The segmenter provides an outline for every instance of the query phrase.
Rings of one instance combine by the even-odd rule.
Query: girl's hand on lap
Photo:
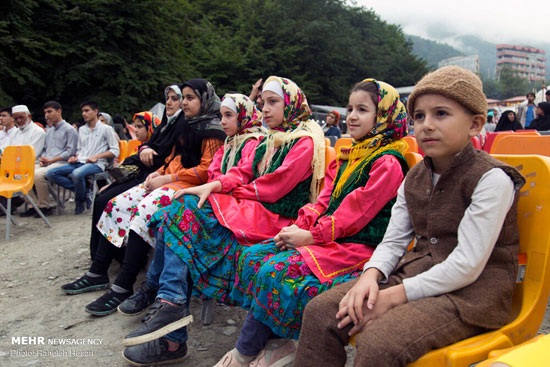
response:
[[[292,228],[286,231],[281,231],[274,239],[276,243],[276,246],[280,247],[278,243],[283,242],[282,246],[295,248],[314,244],[314,240],[312,235],[310,231],[305,230],[301,229],[296,226],[296,228]]]
[[[221,181],[214,181],[198,186],[181,190],[176,193],[173,198],[176,199],[184,195],[194,195],[199,197],[198,208],[200,209],[208,197],[212,192],[220,192],[222,188]]]

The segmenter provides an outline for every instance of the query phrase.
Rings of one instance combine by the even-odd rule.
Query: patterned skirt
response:
[[[105,208],[96,227],[109,242],[118,247],[121,247],[127,239],[130,230],[134,231],[148,243],[153,247],[155,243],[152,231],[148,227],[149,221],[158,209],[170,205],[175,190],[167,187],[159,187],[148,194],[142,183],[111,199]]]
[[[244,249],[238,263],[235,285],[230,297],[233,302],[252,312],[255,319],[269,326],[275,334],[285,338],[298,339],[300,331],[303,311],[308,302],[317,295],[337,285],[354,279],[361,274],[362,268],[323,283],[313,274],[301,254],[293,249],[281,252],[275,245],[274,240],[268,240],[257,245]]]
[[[188,265],[195,293],[199,293],[209,298],[214,298],[229,305],[234,305],[228,297],[233,287],[235,280],[237,262],[241,252],[246,246],[240,245],[232,232],[219,223],[208,201],[204,203],[201,209],[197,209],[198,197],[191,195],[186,195],[177,199],[168,207],[156,213],[151,224],[164,234],[164,239],[167,246]]]

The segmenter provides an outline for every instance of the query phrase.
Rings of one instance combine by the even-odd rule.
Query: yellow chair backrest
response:
[[[496,139],[491,148],[491,154],[517,154],[521,155],[532,154],[537,154],[546,156],[550,156],[550,136],[522,135],[506,135],[497,141]]]
[[[135,139],[128,141],[127,154],[127,156],[133,155],[133,154],[137,153],[137,151],[138,147],[143,143],[139,140]]]
[[[25,195],[31,189],[34,183],[35,157],[34,147],[29,145],[21,146],[7,146],[3,152],[0,169],[0,195],[10,199],[15,192],[22,191]]]
[[[407,152],[403,155],[406,160],[409,168],[411,168],[418,163],[423,160],[423,158],[420,154],[413,152]]]
[[[128,142],[125,140],[119,140],[119,154],[118,158],[119,162],[121,162],[129,155],[127,154],[128,148]]]
[[[407,150],[407,152],[419,153],[418,152],[418,144],[415,137],[413,136],[405,136],[403,139],[408,145],[409,146]]]
[[[408,367],[433,366],[466,367],[486,359],[491,350],[508,348],[535,337],[543,320],[550,291],[550,232],[548,224],[550,219],[550,158],[537,155],[495,155],[496,158],[517,168],[527,180],[525,186],[521,189],[518,206],[518,223],[520,235],[520,264],[526,261],[526,266],[520,266],[520,276],[524,272],[523,280],[517,284],[513,298],[513,311],[511,317],[511,322],[500,329],[488,332],[430,352]]]
[[[499,132],[495,137],[491,146],[490,153],[493,154],[499,154],[494,152],[495,147],[494,149],[496,143],[500,141],[502,139],[509,136],[542,136],[536,131],[532,130],[524,131],[519,130],[515,132],[509,131]]]
[[[341,147],[347,145],[351,145],[352,143],[352,138],[341,138],[337,140],[334,147],[336,154],[337,155]]]

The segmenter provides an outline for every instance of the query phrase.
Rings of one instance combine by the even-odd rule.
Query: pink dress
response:
[[[293,219],[276,214],[265,208],[260,201],[268,203],[274,203],[287,194],[299,183],[307,179],[312,173],[311,162],[313,158],[313,141],[306,137],[300,139],[287,154],[282,165],[273,172],[254,179],[252,163],[254,152],[250,152],[252,156],[246,159],[247,164],[237,169],[232,169],[225,175],[218,178],[222,184],[222,193],[210,194],[209,200],[215,215],[220,224],[232,231],[239,243],[243,245],[252,245],[273,237],[284,227],[292,224]]]

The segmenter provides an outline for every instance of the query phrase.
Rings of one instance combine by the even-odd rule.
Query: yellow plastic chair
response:
[[[509,348],[527,341],[535,336],[543,320],[550,291],[550,231],[548,225],[550,218],[550,188],[548,184],[550,180],[550,158],[536,155],[495,155],[496,158],[517,168],[528,181],[521,190],[518,206],[518,223],[520,235],[520,281],[516,286],[513,297],[513,307],[510,323],[500,329],[488,332],[427,353],[417,361],[409,365],[409,367],[445,366],[450,367],[468,367],[473,364],[487,359],[490,351],[498,349]]]
[[[338,139],[334,146],[334,148],[337,156],[341,147],[347,145],[351,145],[352,143],[352,138],[342,138]]]
[[[138,147],[143,143],[139,140],[135,139],[128,141],[127,153],[127,157],[137,153],[138,149]]]
[[[509,131],[500,132],[495,136],[490,149],[489,152],[492,154],[499,154],[494,151],[495,147],[495,144],[499,142],[502,139],[509,136],[541,136],[539,132],[534,130],[521,131],[523,130],[519,130],[515,132]]]
[[[404,157],[406,160],[409,168],[411,168],[418,163],[423,160],[423,156],[417,153],[408,151],[404,155]]]
[[[408,135],[410,136],[405,136],[403,139],[408,145],[407,153],[408,152],[418,153],[418,144],[415,137]]]
[[[537,154],[545,156],[550,156],[550,136],[543,136],[519,134],[520,135],[512,134],[502,137],[494,142],[491,148],[491,154],[516,154],[520,155],[533,154]]]
[[[3,153],[0,168],[0,196],[7,198],[7,209],[0,205],[6,214],[6,240],[8,241],[10,237],[10,227],[12,222],[11,209],[11,203],[12,197],[22,195],[29,201],[35,210],[42,218],[51,229],[51,224],[31,198],[27,193],[32,189],[34,182],[35,158],[34,147],[27,145],[22,146],[10,146],[6,147]]]

